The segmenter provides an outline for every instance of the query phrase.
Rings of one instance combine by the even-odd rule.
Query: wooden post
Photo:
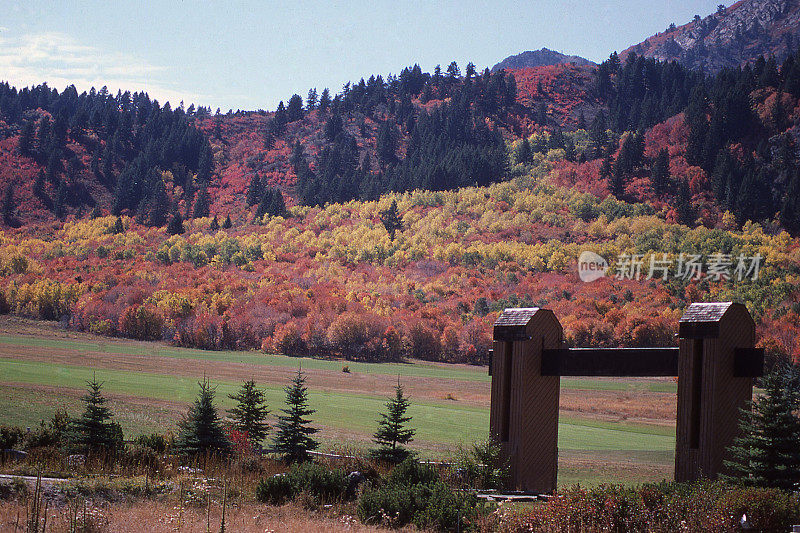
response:
[[[542,376],[542,350],[560,348],[562,343],[562,328],[552,311],[535,308],[505,309],[495,324],[492,369],[490,433],[500,444],[503,455],[510,467],[511,488],[540,493],[550,493],[556,489],[558,452],[557,447],[560,376]]]
[[[742,375],[737,359],[755,354],[755,325],[745,305],[726,302],[722,303],[693,303],[686,310],[679,324],[678,398],[675,465],[675,481],[691,481],[703,477],[714,478],[724,470],[723,458],[739,431],[740,410],[752,399],[752,377]]]

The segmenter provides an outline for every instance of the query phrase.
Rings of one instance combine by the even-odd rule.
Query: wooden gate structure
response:
[[[556,487],[558,450],[557,446],[560,376],[615,376],[619,377],[678,376],[675,470],[676,481],[687,481],[703,477],[714,478],[722,471],[725,452],[737,434],[739,411],[752,398],[753,378],[763,374],[764,350],[755,348],[755,325],[745,305],[725,301],[720,303],[693,303],[686,309],[679,323],[679,346],[675,348],[564,348],[562,327],[552,311],[538,308],[506,308],[494,325],[494,346],[490,366],[491,384],[490,435],[500,443],[502,455],[509,463],[511,488],[528,492],[551,493]]]

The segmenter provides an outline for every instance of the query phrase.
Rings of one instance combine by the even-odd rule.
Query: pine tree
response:
[[[257,388],[254,379],[244,382],[238,393],[234,394],[229,394],[229,398],[237,401],[237,405],[228,411],[234,420],[234,425],[238,430],[246,432],[251,445],[255,447],[259,445],[269,432],[269,426],[266,422],[266,418],[269,413],[266,403],[264,392]]]
[[[215,215],[212,219],[212,220],[209,227],[211,231],[215,231],[219,230],[220,226],[218,222],[217,216]]]
[[[274,448],[288,462],[302,462],[309,458],[308,452],[317,448],[320,444],[310,436],[317,433],[318,429],[310,426],[311,421],[308,417],[316,411],[308,408],[308,392],[305,383],[305,377],[299,369],[297,374],[290,384],[285,388],[287,408],[280,411],[284,414],[278,416],[277,430],[274,440]]]
[[[261,180],[258,174],[255,174],[251,180],[247,193],[246,197],[247,205],[250,206],[254,205],[258,203],[263,193],[263,189]]]
[[[192,217],[197,218],[208,217],[210,210],[210,200],[207,189],[204,185],[199,191],[196,197]]]
[[[410,453],[404,446],[413,440],[415,430],[404,427],[413,418],[406,415],[409,404],[408,398],[404,396],[402,386],[398,383],[395,389],[395,396],[386,403],[387,413],[381,413],[378,429],[373,438],[374,442],[380,446],[371,453],[375,458],[391,462],[398,463],[405,459]]]
[[[124,232],[125,231],[123,223],[121,219],[121,217],[117,216],[112,231],[113,234],[120,234]]]
[[[743,409],[740,425],[741,433],[729,450],[730,458],[725,464],[732,474],[724,477],[729,481],[762,487],[774,487],[788,491],[797,490],[800,485],[800,416],[796,413],[800,405],[800,388],[798,384],[798,369],[787,363],[779,365],[762,379],[766,394],[753,402],[751,409]]]
[[[6,189],[2,206],[2,213],[3,223],[8,226],[15,226],[14,213],[14,187],[13,183],[9,183]]]
[[[81,417],[70,421],[68,436],[70,450],[80,453],[96,453],[100,452],[113,453],[124,446],[121,427],[113,421],[112,413],[106,404],[107,400],[101,393],[103,383],[97,381],[95,374],[92,379],[87,382],[87,394],[81,398],[85,405],[85,409]]]
[[[232,222],[230,216],[231,215],[227,215],[222,225],[222,228],[225,229],[230,229],[232,226]]]
[[[524,136],[520,145],[517,151],[516,160],[518,164],[527,164],[531,162],[532,155],[532,151],[530,143],[528,137]]]
[[[204,378],[202,382],[199,382],[200,390],[197,398],[184,417],[178,424],[179,430],[175,445],[177,450],[186,455],[192,456],[214,454],[226,455],[230,450],[231,444],[224,432],[218,412],[214,403],[215,389],[211,387],[210,382]]]
[[[662,149],[658,154],[653,164],[651,172],[651,181],[654,191],[659,195],[665,192],[669,176],[669,157],[667,149]]]
[[[173,213],[171,218],[167,227],[167,232],[171,235],[178,235],[183,234],[185,230],[183,223],[183,219],[180,214],[176,209]]]
[[[402,218],[399,216],[397,204],[396,200],[393,200],[390,207],[380,213],[380,219],[389,234],[391,240],[393,241],[395,237],[396,231],[403,229],[403,225]]]

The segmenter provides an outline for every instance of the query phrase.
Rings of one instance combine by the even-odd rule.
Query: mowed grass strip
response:
[[[0,383],[54,386],[80,390],[85,388],[85,382],[94,374],[102,381],[106,392],[188,404],[196,398],[198,377],[193,378],[132,371],[98,370],[86,367],[9,359],[0,359]],[[567,418],[561,421],[559,433],[559,447],[565,449],[590,450],[668,450],[674,448],[674,436],[659,427]],[[409,414],[414,417],[413,425],[417,430],[417,441],[449,445],[469,442],[487,437],[488,428],[488,409],[463,405],[451,401],[433,402],[414,402],[413,398]],[[311,407],[317,410],[314,418],[319,425],[360,434],[367,440],[375,429],[378,413],[384,410],[385,397],[314,389],[313,381],[309,381]],[[217,381],[210,375],[213,385],[217,387],[217,399],[224,409],[233,404],[226,396],[238,389],[239,383]],[[284,392],[281,386],[265,386],[265,393],[270,408],[275,412],[283,406]],[[141,432],[135,427],[123,428],[134,435]]]
[[[16,346],[37,347],[51,350],[118,354],[136,356],[154,356],[202,361],[238,363],[295,369],[301,364],[305,369],[339,372],[345,364],[354,373],[377,374],[410,377],[434,378],[461,381],[491,382],[486,367],[477,366],[433,364],[416,361],[412,363],[369,363],[267,354],[237,351],[212,351],[173,347],[160,344],[112,339],[108,340],[92,340],[62,339],[21,335],[0,335],[0,344],[3,352]],[[561,378],[562,389],[614,391],[641,391],[676,394],[678,384],[669,380],[650,380],[630,379],[624,380],[581,378]]]

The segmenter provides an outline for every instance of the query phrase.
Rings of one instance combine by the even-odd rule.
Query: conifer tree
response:
[[[178,235],[183,234],[185,230],[183,223],[183,219],[180,214],[176,209],[172,215],[167,228],[167,232],[171,235]]]
[[[212,219],[210,226],[209,225],[211,231],[215,231],[219,230],[220,226],[218,222],[217,216],[215,215]]]
[[[225,229],[230,229],[232,226],[232,222],[230,216],[231,215],[227,215],[222,225],[222,228]]]
[[[193,218],[197,218],[208,217],[210,210],[210,200],[207,189],[204,185],[198,192],[195,200],[194,209],[192,214]]]
[[[276,452],[280,453],[286,462],[302,462],[309,458],[308,452],[314,450],[319,446],[319,442],[310,437],[319,430],[311,426],[311,421],[308,417],[316,411],[308,407],[308,392],[305,383],[305,377],[299,369],[297,374],[289,385],[285,387],[286,397],[286,408],[281,410],[283,414],[279,415],[273,444]]]
[[[380,219],[389,234],[391,240],[393,241],[395,237],[396,231],[404,229],[402,219],[399,214],[396,200],[393,200],[390,207],[380,213]]]
[[[371,453],[375,458],[395,463],[401,462],[411,453],[404,446],[413,440],[415,430],[407,428],[406,424],[413,418],[406,415],[409,404],[408,398],[404,396],[402,385],[398,384],[395,389],[395,398],[390,398],[386,405],[387,412],[381,414],[378,429],[373,438],[374,442],[380,446]]]
[[[121,219],[121,217],[117,216],[112,232],[114,234],[120,234],[124,232],[125,231],[123,223]]]
[[[224,432],[218,412],[214,403],[215,389],[211,387],[210,383],[205,377],[202,382],[198,383],[200,390],[198,396],[182,420],[178,423],[179,430],[175,445],[177,450],[186,455],[192,456],[214,454],[226,455],[230,450],[232,445]]]
[[[774,487],[788,491],[797,490],[800,485],[800,416],[796,413],[800,406],[800,388],[798,384],[798,369],[787,363],[779,365],[762,379],[766,394],[753,402],[751,409],[743,409],[740,425],[741,433],[729,450],[730,460],[724,462],[731,474],[724,477],[729,481],[762,487]]]
[[[92,379],[87,382],[87,394],[81,398],[85,405],[84,413],[78,418],[70,421],[68,433],[69,446],[72,451],[83,453],[96,453],[100,452],[113,453],[123,447],[123,439],[121,427],[113,421],[112,413],[106,404],[107,400],[101,393],[103,383],[97,381],[95,374]]]
[[[517,163],[525,164],[530,163],[532,155],[531,145],[527,136],[524,136],[520,145],[517,151],[516,157]]]
[[[669,157],[667,149],[662,149],[658,154],[653,164],[651,172],[651,183],[656,194],[661,194],[665,192],[669,176]]]
[[[259,446],[268,433],[270,428],[266,421],[266,417],[269,413],[266,403],[264,392],[257,388],[254,380],[244,381],[239,391],[235,394],[229,394],[229,398],[236,400],[237,405],[228,411],[234,420],[235,428],[246,433],[252,446]]]
[[[14,213],[14,187],[13,183],[9,183],[6,189],[2,206],[2,213],[3,223],[8,226],[15,226]]]

